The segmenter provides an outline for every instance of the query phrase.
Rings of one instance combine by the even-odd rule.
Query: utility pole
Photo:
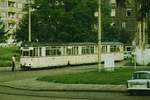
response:
[[[146,18],[144,18],[143,21],[143,34],[142,41],[143,39],[142,43],[142,47],[143,51],[145,49],[145,45],[146,41],[145,43],[146,39],[145,41],[146,29]]]
[[[29,31],[28,36],[28,41],[31,42],[31,16],[30,3],[31,3],[30,0],[28,0],[28,8],[29,20],[29,26],[28,26],[29,28],[28,33]]]
[[[141,27],[142,29],[141,22],[141,21],[138,22],[139,35],[139,48],[142,49],[142,30]]]
[[[102,68],[101,67],[101,34],[102,30],[101,25],[101,0],[98,0],[98,71],[100,72]]]

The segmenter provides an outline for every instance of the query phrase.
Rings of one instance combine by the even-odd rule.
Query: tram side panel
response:
[[[96,55],[81,55],[79,56],[66,56],[50,57],[22,57],[20,61],[20,64],[21,62],[22,66],[27,67],[36,68],[47,67],[58,66],[73,65],[85,64],[96,63],[97,61]]]
[[[86,55],[70,56],[65,56],[49,57],[22,57],[21,60],[21,64],[24,66],[34,68],[48,67],[59,66],[71,65],[75,65],[86,64],[96,63],[98,62],[97,55],[95,54],[93,55]],[[113,53],[111,54],[112,56],[115,55],[114,57],[115,61],[119,60],[117,61],[121,60],[122,57],[121,57],[119,53],[117,55],[117,53],[115,54]],[[106,54],[102,54],[101,56],[101,60],[103,63]]]

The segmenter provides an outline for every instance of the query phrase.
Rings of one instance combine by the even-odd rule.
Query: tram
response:
[[[36,68],[61,66],[72,65],[91,64],[97,63],[98,61],[98,54],[97,44],[95,43],[63,43],[57,44],[57,43],[55,44],[35,44],[25,45],[21,46],[21,50],[20,65],[22,69],[27,69]],[[102,52],[101,57],[101,61],[103,62],[107,53],[113,56],[115,61],[118,61],[123,60],[123,44],[119,42],[102,42],[101,50]]]

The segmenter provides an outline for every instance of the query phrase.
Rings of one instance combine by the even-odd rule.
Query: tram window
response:
[[[91,47],[90,48],[91,54],[94,54],[94,46],[93,46]]]
[[[48,46],[46,49],[46,56],[50,56],[50,48]]]
[[[110,46],[110,52],[117,52],[115,50],[116,46]]]
[[[116,46],[116,52],[120,52],[120,46]]]
[[[86,47],[82,47],[82,54],[86,54]]]
[[[30,56],[34,56],[34,51],[32,50],[30,50]]]
[[[110,52],[119,52],[120,50],[119,46],[110,46]]]
[[[38,56],[38,48],[34,48],[34,56]]]
[[[90,49],[90,54],[94,54],[94,46],[91,46]]]
[[[43,55],[42,54],[42,48],[39,48],[39,56]]]
[[[61,50],[59,49],[57,49],[57,55],[61,55]]]
[[[88,45],[86,48],[86,54],[90,54],[90,50]]]
[[[52,56],[61,55],[61,48],[59,47],[47,47],[46,50],[46,56]]]
[[[50,54],[54,56],[57,55],[61,55],[61,48],[59,47],[51,47]]]
[[[66,50],[66,54],[69,55],[78,55],[78,47],[76,46],[74,47],[68,47]]]
[[[78,47],[77,47],[72,48],[74,49],[74,55],[78,55]]]
[[[29,56],[29,51],[22,51],[22,55],[25,56]]]
[[[94,54],[94,46],[83,46],[82,49],[82,54]]]
[[[102,53],[106,53],[107,51],[107,46],[102,46]]]
[[[66,49],[66,54],[68,55],[72,55],[72,51],[71,53],[72,50],[69,48]]]

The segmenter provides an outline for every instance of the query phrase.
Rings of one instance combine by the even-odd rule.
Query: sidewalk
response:
[[[90,91],[98,92],[102,91],[100,92],[126,92],[127,90],[125,85],[104,85],[88,84],[68,84],[54,83],[44,82],[38,81],[35,79],[25,79],[27,80],[12,81],[10,82],[0,83],[0,86],[9,87],[17,89],[29,90],[34,91],[85,91],[89,92],[87,91],[91,92]]]

